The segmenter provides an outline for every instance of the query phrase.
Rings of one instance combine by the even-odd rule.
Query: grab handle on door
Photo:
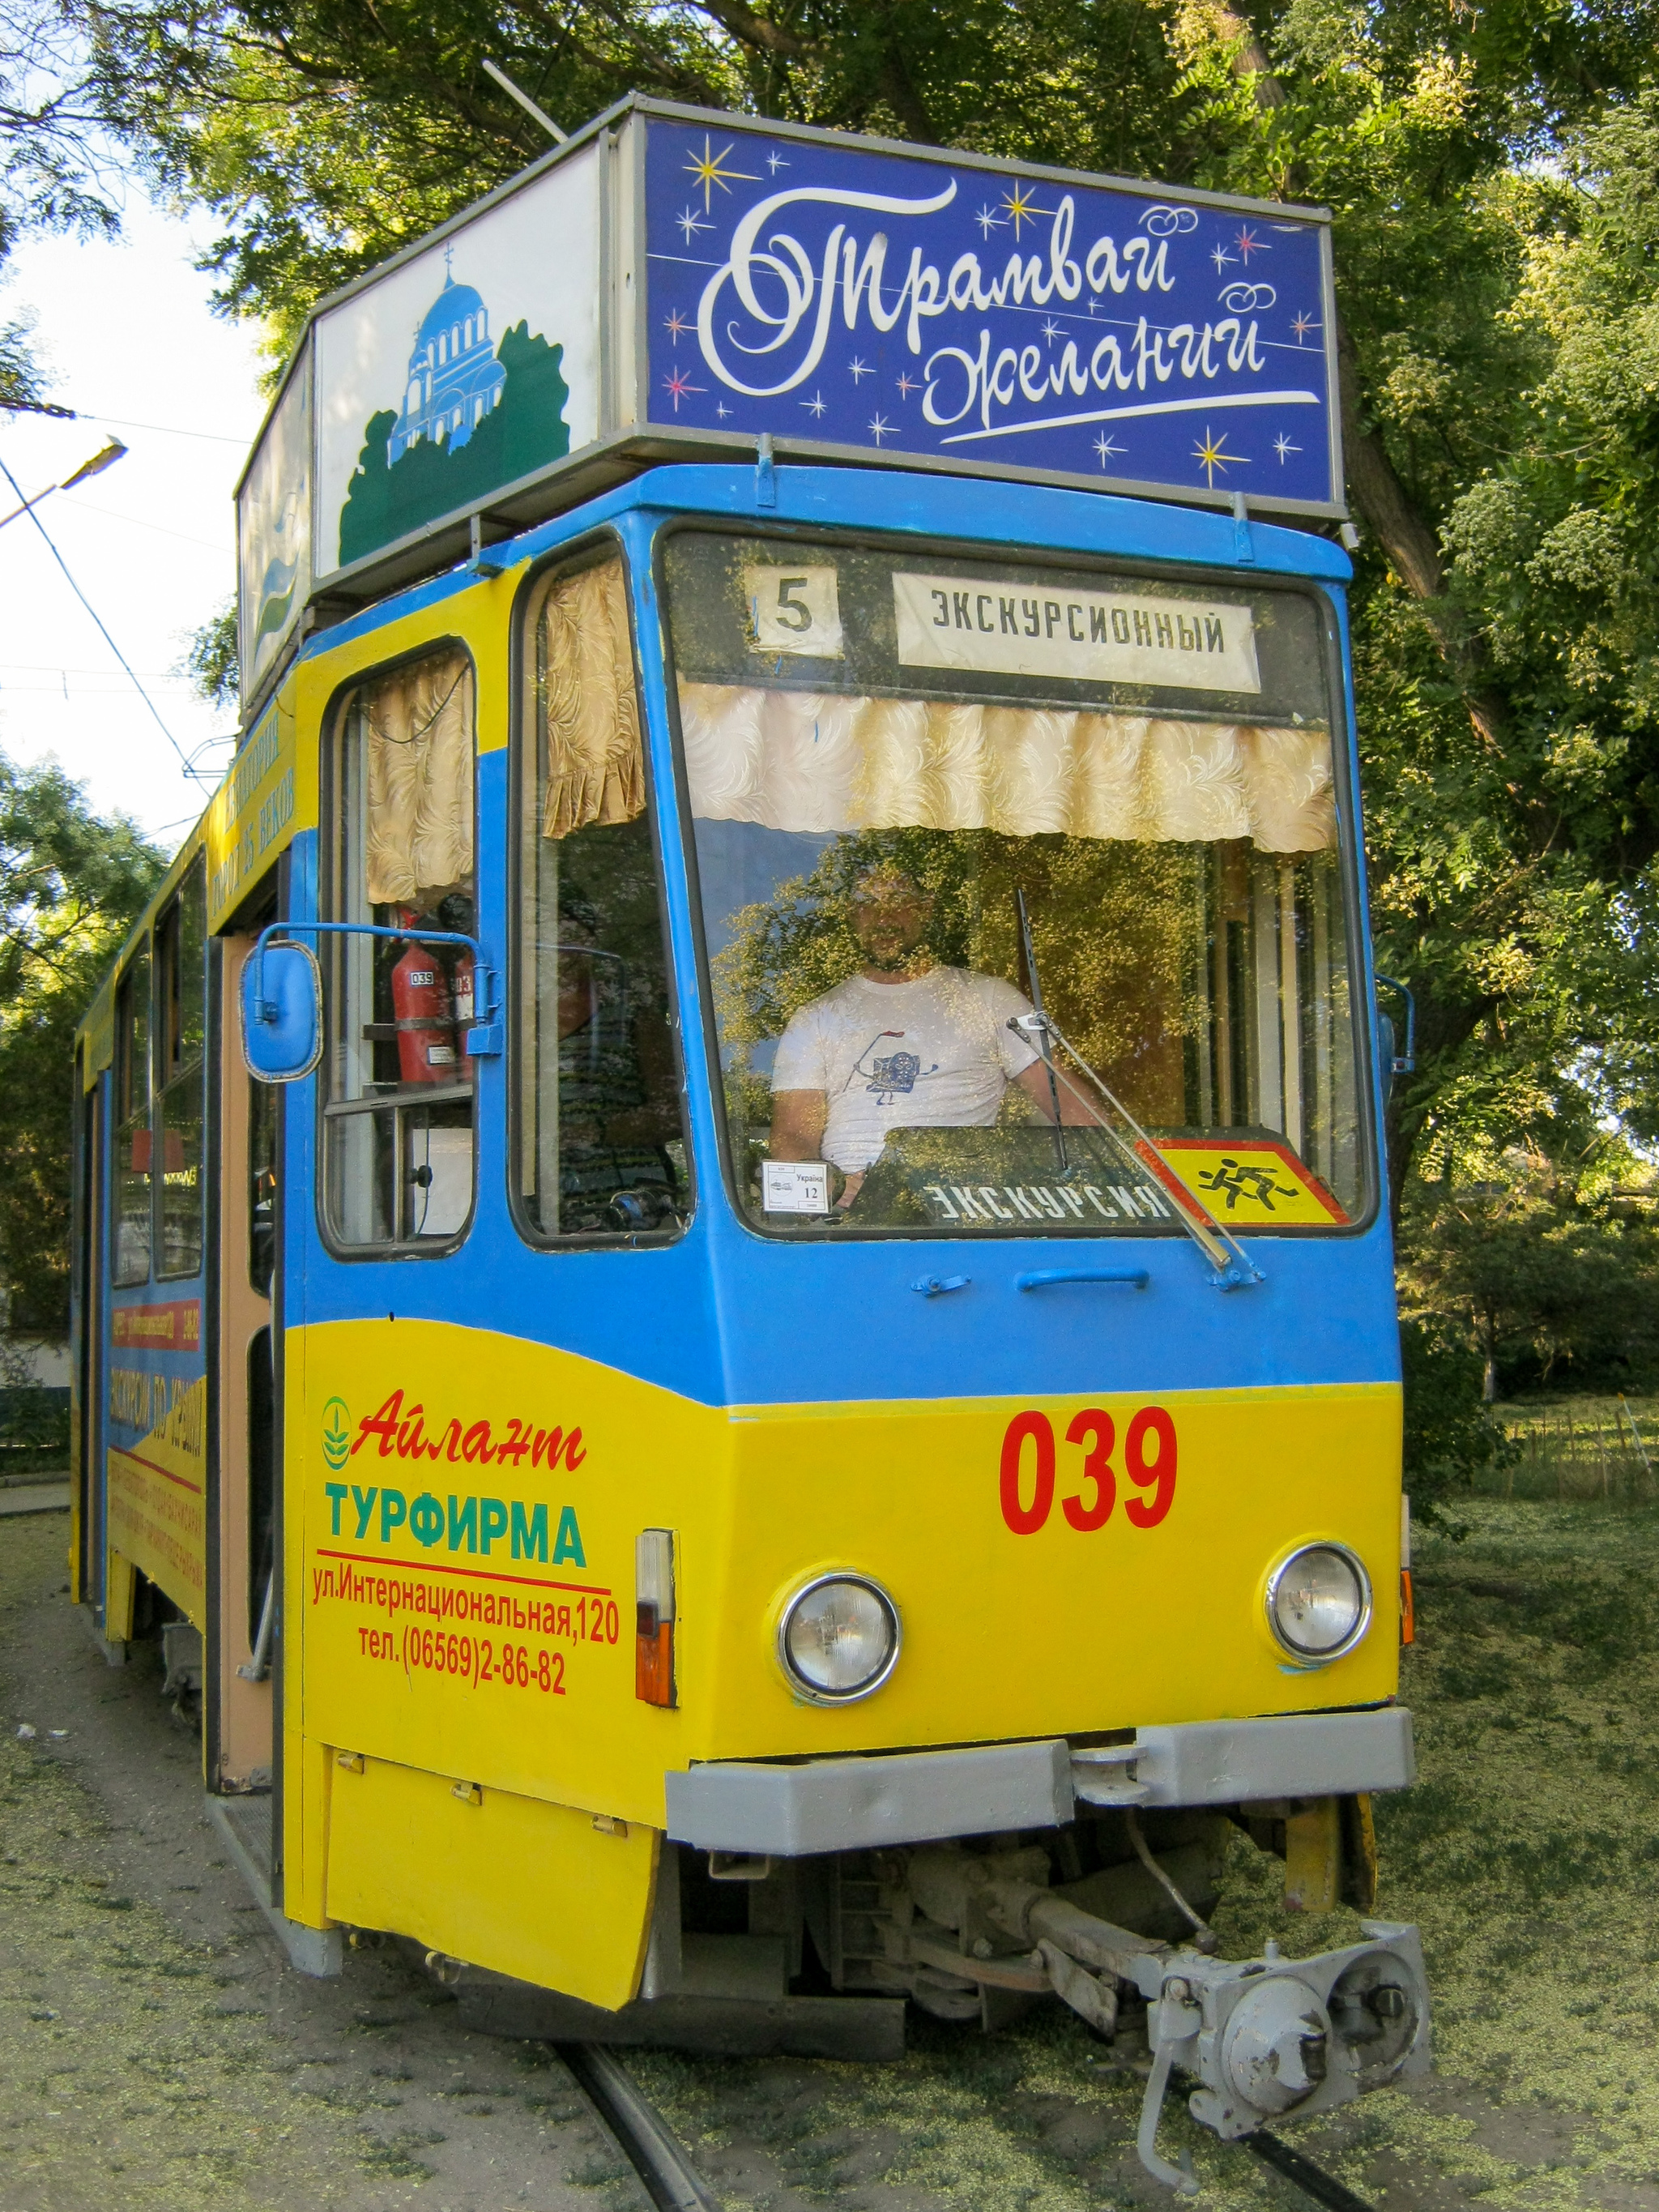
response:
[[[1054,1285],[1073,1284],[1095,1284],[1115,1285],[1145,1289],[1150,1280],[1147,1269],[1051,1268],[1021,1273],[1015,1279],[1016,1288],[1024,1292]]]

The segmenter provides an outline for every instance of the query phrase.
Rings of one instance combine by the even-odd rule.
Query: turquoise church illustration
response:
[[[499,402],[506,384],[506,371],[496,359],[489,339],[488,307],[476,289],[455,283],[452,267],[453,248],[446,248],[446,285],[421,322],[410,358],[404,409],[388,443],[388,463],[393,465],[423,438],[459,449],[470,440],[475,428]]]
[[[365,423],[360,455],[340,514],[338,556],[342,567],[366,557],[440,519],[483,503],[498,490],[567,456],[570,433],[563,413],[570,394],[562,373],[563,346],[529,332],[527,320],[509,325],[495,344],[492,313],[477,289],[454,278],[451,249],[445,249],[445,283],[418,325],[396,410],[382,409]]]

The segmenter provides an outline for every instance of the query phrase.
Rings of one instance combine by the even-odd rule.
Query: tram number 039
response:
[[[1085,1534],[1106,1525],[1118,1500],[1118,1480],[1112,1462],[1116,1443],[1115,1422],[1106,1412],[1091,1407],[1077,1413],[1066,1430],[1065,1443],[1080,1449],[1081,1457],[1061,1468],[1054,1430],[1048,1416],[1038,1410],[1022,1411],[1009,1422],[1001,1448],[1000,1487],[1001,1514],[1009,1529],[1018,1535],[1036,1534],[1048,1522],[1054,1503],[1057,1482],[1062,1472],[1077,1485],[1059,1500],[1069,1526]],[[1124,1516],[1136,1528],[1152,1528],[1165,1519],[1174,1499],[1179,1461],[1175,1421],[1163,1407],[1148,1406],[1132,1415],[1122,1439],[1121,1466],[1128,1482],[1146,1495],[1125,1496]]]

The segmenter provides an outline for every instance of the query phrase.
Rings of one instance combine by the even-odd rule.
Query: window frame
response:
[[[120,1233],[124,1218],[120,1190],[122,1136],[137,1115],[131,1018],[132,998],[142,970],[144,1031],[142,1077],[145,1126],[149,1131],[153,1164],[155,1092],[155,967],[153,929],[149,922],[117,976],[113,993],[114,1034],[110,1127],[110,1182],[108,1223],[110,1283],[113,1290],[137,1290],[156,1280],[155,1224],[156,1200],[153,1168],[146,1172],[149,1221],[144,1273],[124,1277],[121,1272]]]
[[[508,939],[506,963],[508,1051],[506,1172],[509,1214],[520,1240],[532,1250],[549,1253],[667,1248],[683,1242],[696,1221],[701,1195],[689,1103],[690,1073],[667,889],[667,826],[652,756],[649,696],[641,661],[634,568],[626,544],[616,530],[601,528],[562,544],[527,572],[515,597],[511,622],[507,865]],[[523,815],[527,775],[536,774],[532,749],[538,743],[528,644],[533,602],[550,579],[602,565],[613,557],[622,563],[632,663],[640,716],[647,820],[655,865],[658,915],[662,943],[669,1027],[685,1164],[686,1205],[683,1221],[670,1228],[550,1235],[532,1219],[519,1187],[520,1148],[526,1139],[520,1102],[531,1039],[518,1012],[524,985]],[[675,793],[678,797],[678,735],[676,732]]]
[[[208,1038],[211,936],[207,925],[205,853],[198,851],[185,867],[166,905],[158,911],[150,931],[152,996],[150,1124],[152,1163],[161,1147],[161,1173],[151,1172],[151,1279],[158,1282],[191,1281],[203,1274],[207,1265],[208,1212],[206,1202],[208,1123]],[[197,1063],[200,1126],[198,1199],[201,1254],[194,1268],[176,1271],[164,1267],[166,1187],[164,1101],[176,1082],[182,1083],[189,1074],[191,1062],[177,1059],[186,1029],[181,986],[184,903],[194,886],[199,887],[201,932],[200,1048]]]
[[[352,701],[362,690],[411,665],[456,650],[465,656],[473,683],[471,804],[475,880],[474,934],[481,937],[482,902],[478,893],[483,859],[478,765],[478,666],[472,644],[459,633],[444,632],[366,667],[338,684],[321,716],[319,752],[319,787],[317,907],[319,921],[340,920],[338,774]],[[400,1111],[410,1101],[331,1102],[328,1059],[334,1040],[332,963],[320,959],[323,981],[323,1060],[316,1073],[314,1213],[320,1240],[331,1258],[349,1265],[447,1258],[465,1243],[478,1218],[481,1178],[481,1091],[476,1063],[472,1063],[465,1096],[471,1101],[471,1200],[464,1222],[449,1237],[352,1243],[342,1239],[330,1217],[330,1124],[352,1115]],[[459,1103],[460,1085],[443,1099],[425,1103]],[[345,938],[321,941],[343,945]]]
[[[733,514],[676,515],[657,528],[652,544],[653,574],[662,626],[665,697],[697,976],[702,1007],[703,1048],[724,1192],[734,1218],[745,1232],[769,1244],[871,1243],[948,1243],[952,1252],[985,1243],[1081,1243],[1091,1248],[1184,1234],[1179,1224],[1145,1224],[1131,1237],[1057,1223],[1048,1229],[1024,1222],[947,1237],[938,1225],[894,1227],[855,1223],[775,1226],[752,1218],[739,1189],[728,1123],[679,697],[666,549],[682,534],[893,550],[901,558],[1002,559],[1022,566],[1127,580],[1137,578],[1297,597],[1313,605],[1319,625],[1322,668],[1329,703],[1339,876],[1350,956],[1351,1018],[1354,1030],[1356,1109],[1364,1204],[1348,1222],[1251,1224],[1242,1236],[1351,1240],[1369,1233],[1380,1216],[1384,1181],[1377,1114],[1374,1023],[1364,1018],[1374,991],[1369,936],[1364,927],[1360,880],[1364,833],[1359,807],[1352,693],[1342,646],[1343,626],[1337,600],[1320,579],[1212,562],[1097,552],[1094,550],[777,520]]]

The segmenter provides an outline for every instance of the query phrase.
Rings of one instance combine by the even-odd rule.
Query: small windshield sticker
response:
[[[1255,695],[1261,691],[1251,611],[1244,605],[1115,592],[1087,593],[1072,588],[896,571],[892,578],[899,660],[902,664],[1048,678]]]
[[[795,568],[755,565],[743,570],[743,587],[749,614],[750,634],[756,649],[822,659],[841,659],[843,654],[843,635],[839,609],[837,570],[832,566],[802,566]]]
[[[826,1164],[766,1161],[762,1163],[763,1207],[766,1212],[823,1215],[830,1212],[829,1170]]]

